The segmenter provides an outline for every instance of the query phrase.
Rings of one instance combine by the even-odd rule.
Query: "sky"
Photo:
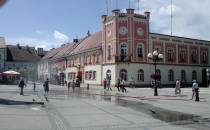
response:
[[[92,34],[102,30],[101,15],[107,14],[106,0],[9,0],[4,6],[0,8],[0,36],[5,37],[7,44],[16,44],[27,45],[37,47],[42,47],[45,49],[55,48],[61,46],[62,44],[75,38],[80,38],[85,37],[89,29]],[[206,40],[210,40],[210,12],[209,10],[210,0],[173,0],[171,5],[171,0],[138,0],[123,0],[108,0],[108,15],[111,15],[111,10],[118,8],[123,12],[124,12],[126,8],[134,8],[137,13],[143,14],[143,12],[147,11],[151,12],[150,27],[150,32],[171,35],[171,6],[173,11],[172,28],[173,35],[184,37]]]

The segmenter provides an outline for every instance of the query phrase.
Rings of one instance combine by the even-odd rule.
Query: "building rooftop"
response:
[[[20,46],[19,44],[17,45],[7,45],[7,61],[16,61],[31,62],[39,60],[40,58],[37,54],[35,49],[34,47],[24,46]]]
[[[97,48],[102,46],[102,32],[100,32],[102,31],[98,32],[87,37],[77,45],[77,47],[69,54],[76,54],[90,49]]]

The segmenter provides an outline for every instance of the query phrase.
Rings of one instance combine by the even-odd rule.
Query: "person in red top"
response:
[[[103,81],[104,89],[105,90],[107,85],[107,81],[105,77]]]

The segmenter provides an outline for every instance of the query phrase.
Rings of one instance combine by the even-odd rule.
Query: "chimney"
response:
[[[146,19],[150,19],[150,12],[144,12],[144,15],[148,18]]]
[[[78,43],[78,39],[76,38],[72,40],[74,41],[72,42]]]
[[[89,37],[91,35],[89,30],[88,29],[87,36]]]
[[[19,43],[17,45],[18,49],[21,49],[21,47]]]
[[[115,16],[119,16],[120,12],[120,10],[119,9],[116,9],[112,10],[112,15]]]
[[[43,48],[38,48],[37,51],[38,51],[38,55],[43,55]]]
[[[102,15],[101,17],[102,19],[103,24],[106,20],[107,16],[107,15]]]
[[[127,14],[134,14],[134,9],[130,8],[125,10],[127,11]]]

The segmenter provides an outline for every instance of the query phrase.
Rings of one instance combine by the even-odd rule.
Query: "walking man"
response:
[[[180,96],[181,92],[181,83],[179,79],[176,80],[175,91],[175,95],[179,94]]]
[[[49,91],[49,82],[48,77],[46,81],[45,80],[44,86],[45,96],[47,96]]]
[[[111,90],[112,92],[111,85],[111,81],[112,80],[108,79],[107,86],[108,90]]]
[[[195,101],[199,101],[199,97],[198,93],[199,89],[198,84],[195,79],[194,81],[193,79],[192,90],[193,94],[192,95],[192,101],[195,94],[196,96],[196,97]]]
[[[23,92],[24,86],[26,86],[25,82],[24,82],[23,78],[22,78],[19,84],[20,90],[21,88],[20,95],[21,95],[25,94]]]
[[[121,88],[122,92],[126,92],[127,90],[125,88],[125,82],[122,78],[121,83]]]
[[[33,90],[35,93],[36,89],[36,84],[34,80],[33,86]]]
[[[118,78],[117,83],[117,87],[119,93],[120,91],[120,78]]]

